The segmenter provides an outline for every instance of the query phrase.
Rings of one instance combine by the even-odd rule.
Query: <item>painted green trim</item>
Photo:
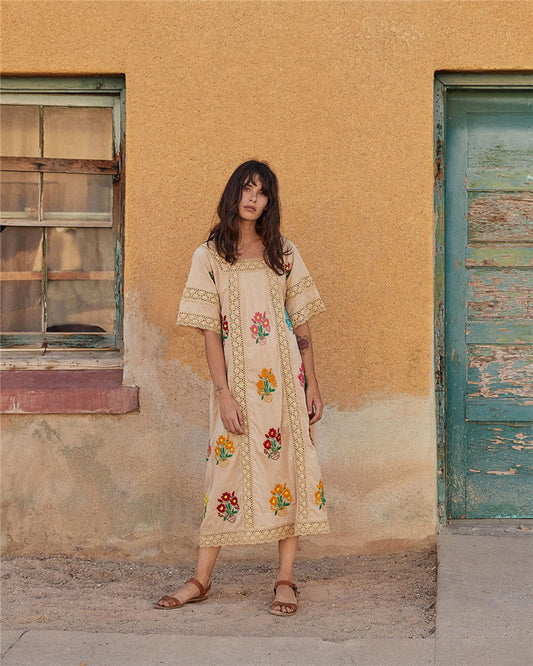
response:
[[[5,75],[1,77],[0,86],[0,90],[10,91],[27,92],[51,93],[65,91],[79,93],[92,93],[97,92],[120,93],[125,87],[125,75],[64,77],[38,76],[13,76]]]
[[[30,347],[77,349],[108,349],[112,350],[116,349],[115,344],[115,334],[59,334],[49,333],[41,334],[0,334],[0,344],[3,348],[16,349],[21,349]]]
[[[447,90],[454,88],[504,88],[504,89],[533,86],[533,72],[518,72],[514,71],[510,72],[450,72],[442,71],[435,74],[435,81],[437,81]]]
[[[434,300],[434,365],[436,412],[437,466],[438,514],[439,523],[445,523],[447,514],[446,507],[446,487],[447,471],[445,418],[446,412],[446,371],[444,337],[444,299],[445,295],[444,264],[444,189],[445,143],[444,131],[445,123],[445,87],[436,77],[434,85],[434,190],[435,263]]]
[[[110,95],[85,95],[81,93],[75,94],[54,94],[41,91],[32,93],[22,92],[24,93],[7,92],[2,89],[0,101],[3,104],[18,105],[62,106],[77,107],[75,106],[89,107],[112,108],[114,105],[114,100],[119,92],[114,92],[114,96]]]

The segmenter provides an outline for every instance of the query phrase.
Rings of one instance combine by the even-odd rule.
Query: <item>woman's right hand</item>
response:
[[[241,409],[236,401],[231,394],[228,389],[216,393],[220,413],[223,424],[227,431],[240,435],[245,433],[242,426],[244,421]]]

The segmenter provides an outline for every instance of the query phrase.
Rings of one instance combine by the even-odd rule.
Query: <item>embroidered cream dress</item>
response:
[[[200,532],[200,546],[214,546],[268,542],[294,535],[311,535],[328,531],[324,491],[315,447],[311,438],[304,388],[304,369],[293,329],[325,309],[314,282],[294,245],[285,240],[289,253],[285,258],[285,274],[280,276],[268,267],[262,259],[242,259],[231,265],[217,254],[213,245],[205,243],[194,252],[190,272],[180,305],[178,324],[219,332],[222,336],[229,388],[244,415],[243,436],[227,432],[222,423],[212,386],[210,400],[210,436],[207,452],[206,491],[203,520]]]

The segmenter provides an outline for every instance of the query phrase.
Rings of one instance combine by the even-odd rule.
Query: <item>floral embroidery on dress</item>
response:
[[[204,501],[204,502],[203,516],[204,520],[207,512],[208,500],[208,494],[206,493]]]
[[[276,390],[277,386],[277,382],[271,368],[269,369],[264,368],[258,376],[260,380],[256,383],[258,395],[261,395],[261,400],[268,402],[272,402],[272,393]]]
[[[237,514],[240,508],[238,503],[238,499],[234,492],[224,492],[221,497],[217,500],[219,503],[217,507],[218,516],[231,523],[235,522]]]
[[[294,333],[294,330],[287,310],[285,308],[285,320],[288,328],[291,333]]]
[[[256,312],[252,320],[252,325],[250,329],[252,336],[256,343],[262,344],[262,345],[266,344],[266,338],[269,334],[271,330],[270,323],[265,311],[264,313]]]
[[[216,284],[215,281],[214,275],[212,271],[208,271],[210,277],[214,284]]]
[[[285,485],[277,484],[271,492],[272,496],[269,501],[271,510],[274,511],[274,515],[283,516],[287,514],[287,507],[290,506],[292,499],[290,490]]]
[[[285,271],[285,276],[287,280],[292,270],[292,265],[289,263],[285,263],[285,267],[284,265]]]
[[[234,447],[234,443],[229,438],[227,439],[222,435],[220,435],[216,443],[215,450],[216,464],[221,467],[225,467],[229,465],[229,460],[233,455],[235,451]]]
[[[221,331],[222,341],[224,341],[228,338],[229,330],[229,326],[227,321],[227,317],[225,314],[224,316],[220,315]]]
[[[320,510],[326,504],[326,500],[323,487],[323,483],[321,478],[317,486],[317,490],[314,495],[314,499],[315,503]]]
[[[298,379],[302,388],[305,386],[305,372],[303,363],[302,363],[299,369]]]
[[[208,462],[211,455],[212,450],[211,445],[211,443],[208,443],[208,445],[206,455],[206,462]]]
[[[268,456],[269,459],[275,460],[279,459],[280,455],[281,445],[281,436],[280,429],[270,428],[268,432],[265,434],[266,439],[263,444],[264,449],[264,453]]]

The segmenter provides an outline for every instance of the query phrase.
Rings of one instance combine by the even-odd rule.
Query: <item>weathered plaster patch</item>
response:
[[[71,552],[97,557],[134,557],[164,561],[179,561],[193,557],[203,505],[203,480],[208,431],[208,383],[175,360],[165,360],[166,341],[157,327],[149,323],[133,298],[127,297],[125,381],[140,386],[141,413],[115,416],[61,415],[5,417],[3,451],[4,553]],[[373,396],[360,410],[344,412],[330,405],[315,432],[326,488],[332,531],[328,536],[302,539],[301,550],[303,556],[401,549],[423,545],[435,532],[435,446],[433,404],[429,399],[399,396]],[[276,554],[275,543],[267,546],[227,549],[225,556],[255,558]]]

